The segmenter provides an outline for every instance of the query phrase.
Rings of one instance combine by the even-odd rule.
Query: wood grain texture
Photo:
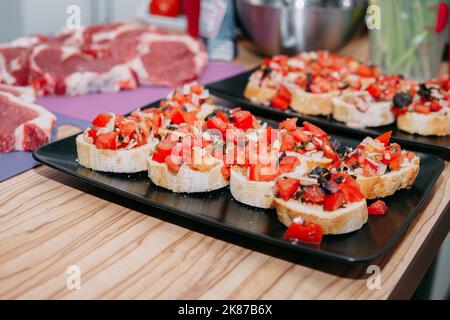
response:
[[[444,211],[450,199],[450,163],[447,162],[443,173],[436,183],[431,199],[411,225],[403,239],[391,252],[376,263],[381,267],[381,290],[368,290],[366,266],[353,266],[318,260],[308,256],[298,256],[298,264],[265,254],[264,248],[254,248],[251,243],[227,238],[226,234],[174,217],[170,213],[160,212],[95,188],[57,171],[42,166],[0,183],[0,299],[7,299],[236,299],[387,299],[398,288],[416,280],[403,278],[403,273],[414,267],[412,261],[422,261],[422,252],[437,249],[428,244],[432,228],[448,229],[448,225],[441,226],[438,222],[448,212]],[[81,267],[81,290],[69,290],[66,285],[68,275],[66,271],[71,264]],[[60,137],[73,133],[76,128],[65,127],[60,131]],[[401,294],[405,298],[412,294],[413,286]]]

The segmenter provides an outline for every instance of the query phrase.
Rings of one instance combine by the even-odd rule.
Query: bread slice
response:
[[[148,159],[148,176],[154,184],[178,193],[185,193],[206,192],[222,188],[229,185],[229,181],[224,178],[221,172],[222,163],[218,163],[208,171],[202,171],[194,170],[187,165],[182,165],[176,175],[170,171],[165,163],[161,163]]]
[[[289,86],[292,95],[291,102],[291,108],[296,111],[303,114],[310,115],[331,115],[333,108],[332,98],[339,96],[339,91],[334,91],[326,93],[319,94],[307,92],[293,85]]]
[[[263,86],[259,86],[253,81],[249,81],[246,86],[244,92],[244,97],[254,103],[257,103],[265,105],[269,105],[271,101],[276,94],[277,93],[277,89]]]
[[[146,145],[128,150],[124,149],[114,150],[98,149],[92,144],[85,141],[83,133],[77,136],[76,141],[78,160],[81,166],[97,171],[119,173],[133,173],[147,170],[147,160],[151,152],[152,152],[158,141],[157,139],[150,140]]]
[[[287,201],[276,197],[274,201],[278,218],[283,224],[289,227],[295,217],[300,217],[306,221],[321,225],[324,234],[342,234],[351,232],[359,229],[367,222],[368,216],[367,205],[365,200],[352,203],[343,208],[333,211],[324,211],[322,206],[309,204],[297,200],[291,199]]]
[[[428,136],[428,135],[443,136],[450,135],[450,114],[433,113],[427,114],[423,114],[415,112],[407,112],[406,114],[400,115],[397,119],[397,127],[402,130],[413,134],[416,133],[416,134]]]
[[[335,97],[332,99],[333,107],[333,118],[338,121],[343,122],[348,126],[360,128],[367,127],[375,127],[384,126],[395,122],[395,117],[391,109],[391,102],[367,102],[367,110],[363,111],[359,110],[354,103],[350,103],[351,96],[350,95]]]
[[[242,203],[255,207],[267,209],[273,207],[275,181],[260,181],[262,182],[248,180],[246,176],[243,173],[242,168],[233,165],[230,169],[230,190],[233,198]]]
[[[413,185],[419,171],[420,165],[420,158],[416,155],[408,166],[403,167],[396,171],[392,171],[385,174],[368,177],[357,175],[357,181],[360,186],[360,190],[367,199],[371,199],[390,196],[400,189],[409,188]]]

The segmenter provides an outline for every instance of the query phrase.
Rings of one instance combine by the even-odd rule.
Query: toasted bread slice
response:
[[[320,94],[307,92],[293,85],[289,86],[292,95],[291,102],[291,108],[296,111],[303,114],[312,115],[329,115],[332,113],[333,107],[332,99],[340,94],[338,91],[334,91]]]
[[[275,181],[250,181],[243,173],[241,168],[237,166],[232,166],[230,169],[230,190],[233,198],[242,203],[252,206],[265,209],[273,207]]]
[[[300,217],[306,221],[321,225],[323,230],[323,234],[342,234],[351,232],[359,229],[367,222],[368,216],[367,205],[365,200],[352,203],[343,208],[333,211],[324,211],[322,206],[315,205],[304,203],[298,200],[290,199],[288,201],[278,198],[274,200],[278,218],[283,224],[289,227],[295,217]]]
[[[266,86],[258,86],[253,82],[255,81],[249,81],[246,86],[244,92],[244,97],[252,102],[261,104],[265,105],[269,105],[271,101],[276,94],[278,90],[274,88],[270,88]]]
[[[361,128],[366,127],[377,127],[387,125],[395,122],[395,117],[391,109],[391,102],[367,102],[365,106],[367,109],[363,111],[356,106],[356,102],[352,102],[354,94],[345,94],[342,96],[332,98],[333,106],[333,118],[338,121],[343,122],[348,126]]]
[[[377,175],[370,177],[365,177],[357,174],[357,182],[359,183],[361,191],[367,199],[371,199],[390,196],[398,190],[411,187],[414,183],[419,171],[420,165],[420,157],[415,156],[409,165],[403,167],[396,171],[392,171],[381,175]]]
[[[147,170],[147,160],[151,152],[152,152],[158,141],[157,139],[153,139],[143,146],[131,149],[120,149],[116,150],[98,149],[92,144],[85,141],[83,133],[77,136],[76,141],[77,151],[79,163],[84,167],[98,171],[118,173],[133,173]]]
[[[443,114],[437,113],[423,114],[415,112],[407,112],[406,114],[400,115],[397,119],[397,127],[402,130],[413,134],[416,133],[416,134],[428,136],[428,135],[443,136],[450,135],[450,114]]]
[[[222,163],[218,163],[208,171],[200,171],[194,170],[187,165],[182,165],[176,175],[170,171],[165,163],[161,163],[148,159],[148,174],[153,183],[159,186],[178,193],[185,193],[206,192],[222,188],[229,185],[229,181],[224,178],[221,172]]]

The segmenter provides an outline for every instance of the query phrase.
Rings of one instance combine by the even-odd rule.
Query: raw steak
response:
[[[29,63],[30,48],[11,45],[0,45],[0,80],[5,83],[13,85],[28,85]]]
[[[175,86],[196,79],[202,72],[207,62],[208,56],[202,43],[187,35],[171,34],[145,33],[140,39],[137,50],[139,55],[129,64],[138,76],[139,84],[152,85],[156,84],[161,85]]]
[[[3,84],[0,84],[0,92],[9,93],[26,101],[31,102],[35,102],[36,98],[34,90],[30,87],[15,86]]]
[[[51,132],[56,123],[56,117],[51,113],[42,107],[25,101],[14,96],[8,93],[0,93],[0,126],[2,129],[0,132],[0,152],[9,152],[15,150],[24,150],[31,151],[49,142],[51,138]]]
[[[82,52],[78,47],[73,47],[54,45],[44,45],[34,48],[30,58],[30,83],[38,94],[57,94],[80,95],[92,92],[114,92],[123,89],[132,89],[137,87],[137,83],[132,71],[127,65],[121,63],[115,59],[111,58],[96,59],[92,56]]]

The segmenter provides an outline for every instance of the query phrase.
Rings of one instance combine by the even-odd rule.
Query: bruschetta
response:
[[[348,148],[344,155],[341,170],[355,176],[358,183],[364,196],[368,199],[390,196],[400,189],[409,188],[413,185],[419,171],[420,163],[420,159],[415,153],[404,150],[396,143],[390,143],[390,131],[374,139],[368,136],[358,145],[356,149]]]
[[[393,100],[394,108],[394,112],[398,115],[397,122],[397,127],[402,130],[412,134],[442,136],[450,135],[450,103],[449,90],[450,84],[448,76],[442,79],[421,84],[416,94],[414,95],[408,93],[400,92],[395,95]]]
[[[282,223],[288,227],[294,222],[300,219],[321,226],[322,234],[342,234],[352,232],[359,229],[367,222],[368,216],[367,204],[357,182],[350,176],[344,173],[332,173],[324,167],[317,167],[308,174],[300,178],[293,178],[281,177],[276,182],[276,187],[277,193],[275,199],[275,206],[278,218]]]
[[[147,159],[158,141],[155,137],[162,120],[153,114],[140,111],[136,111],[127,117],[110,113],[108,114],[99,114],[92,122],[92,127],[87,129],[81,134],[77,136],[76,141],[78,160],[79,164],[87,168],[98,171],[120,173],[133,173],[147,170]]]
[[[414,93],[416,89],[416,83],[398,76],[383,76],[378,77],[364,89],[358,90],[346,90],[338,97],[333,98],[333,118],[338,121],[343,122],[347,125],[353,127],[376,127],[388,125],[395,122],[395,115],[392,109],[392,99],[398,91]]]

